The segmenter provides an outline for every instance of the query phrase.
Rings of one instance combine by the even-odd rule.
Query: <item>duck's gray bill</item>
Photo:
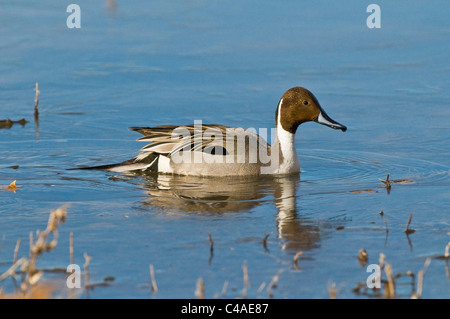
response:
[[[316,122],[330,127],[334,129],[339,129],[343,131],[344,133],[347,129],[346,126],[343,125],[333,120],[322,110],[319,114],[314,120]]]

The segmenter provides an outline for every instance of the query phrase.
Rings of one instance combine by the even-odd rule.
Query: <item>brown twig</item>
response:
[[[263,246],[266,251],[269,251],[267,247],[267,240],[270,235],[270,233],[268,233],[268,235],[267,233],[263,239]]]
[[[34,118],[36,129],[36,137],[38,141],[40,136],[39,127],[39,112],[38,108],[39,102],[39,96],[41,92],[40,93],[38,82],[36,82],[35,88],[34,90],[36,93],[34,101],[35,101],[34,112]]]
[[[389,231],[389,229],[387,224],[387,220],[383,211],[382,209],[379,214],[381,216],[382,216],[383,219],[385,224],[386,232],[387,234]]]
[[[212,260],[213,259],[214,247],[214,243],[212,239],[212,237],[210,233],[208,233],[208,235],[210,246],[210,256],[208,262],[210,265]]]
[[[386,178],[385,180],[379,179],[381,181],[385,184],[388,195],[390,193],[391,185],[391,181],[389,180],[390,174],[388,173]]]
[[[413,233],[416,231],[413,229],[409,229],[409,226],[411,222],[412,218],[412,214],[410,214],[408,221],[406,225],[405,233],[408,235]]]

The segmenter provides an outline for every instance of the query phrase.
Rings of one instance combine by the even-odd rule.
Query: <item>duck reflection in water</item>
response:
[[[143,175],[146,181],[143,186],[148,194],[144,204],[167,214],[179,214],[192,213],[208,215],[231,213],[248,212],[253,208],[267,203],[274,202],[275,206],[267,205],[277,211],[275,219],[278,238],[282,239],[282,248],[293,252],[304,251],[319,247],[320,243],[320,230],[318,225],[303,219],[297,215],[297,196],[296,192],[299,186],[300,178],[299,174],[271,177],[237,177],[205,178],[199,177],[156,174]]]

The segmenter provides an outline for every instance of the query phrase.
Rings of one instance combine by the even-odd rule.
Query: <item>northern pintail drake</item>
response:
[[[138,141],[151,142],[141,149],[137,157],[118,164],[89,167],[85,169],[101,169],[116,172],[126,172],[135,171],[198,176],[238,176],[291,174],[300,172],[300,165],[295,146],[295,134],[299,125],[306,122],[313,121],[345,132],[347,128],[343,125],[331,119],[322,108],[314,95],[307,89],[300,87],[294,87],[284,93],[278,104],[275,115],[276,128],[272,129],[276,136],[272,145],[269,145],[261,135],[267,135],[267,129],[259,129],[259,136],[254,129],[245,129],[220,125],[202,124],[200,120],[191,125],[180,126],[172,125],[164,125],[153,127],[131,127],[130,130],[138,132],[144,135]]]

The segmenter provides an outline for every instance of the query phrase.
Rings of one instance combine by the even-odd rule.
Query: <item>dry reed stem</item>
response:
[[[228,280],[225,280],[223,285],[221,293],[221,297],[224,298],[226,296],[226,292],[229,282]]]
[[[69,238],[69,248],[70,264],[74,265],[74,239],[73,234],[71,231]],[[70,299],[74,299],[75,297],[75,292],[73,288],[71,290],[70,288],[70,293],[69,297]],[[73,269],[71,273],[72,274],[73,274],[75,270]]]
[[[418,276],[417,282],[417,286],[416,293],[412,295],[412,298],[417,299],[421,298],[423,290],[423,282],[424,276],[431,262],[431,258],[427,258],[424,264],[424,266],[418,273],[417,278]]]
[[[86,291],[86,297],[89,298],[89,292],[88,294],[89,288],[89,278],[90,280],[89,267],[90,261],[92,257],[90,256],[85,252],[84,254],[85,262],[83,266],[85,275],[85,282],[84,286]]]
[[[36,129],[36,137],[39,142],[40,135],[39,128],[39,109],[38,111],[39,99],[40,91],[38,87],[38,82],[36,82],[35,88],[34,90],[36,93],[35,97],[34,118]]]
[[[243,298],[247,298],[247,292],[249,287],[249,283],[248,268],[246,263],[245,261],[242,267],[243,273],[243,288],[242,292]]]
[[[385,298],[395,298],[395,284],[392,275],[393,275],[393,271],[391,265],[387,263],[386,262],[384,269],[386,274],[387,280],[387,286],[385,290]]]
[[[331,299],[337,299],[337,293],[336,284],[333,282],[329,288],[328,291],[330,298]]]
[[[385,294],[385,298],[395,298],[395,287],[394,282],[392,276],[392,268],[390,264],[386,263],[385,258],[386,260],[386,256],[382,253],[380,253],[379,263],[380,269],[384,269],[387,279],[387,281],[385,285],[385,291],[384,289]],[[380,270],[380,275],[379,282],[381,282],[382,278],[382,273]]]
[[[38,82],[36,82],[34,90],[36,92],[35,99],[34,98],[35,105],[34,109],[35,115],[35,117],[37,113],[38,114],[39,97],[40,93],[39,86]]]
[[[273,298],[272,288],[275,288],[277,283],[278,283],[279,279],[279,277],[283,271],[283,269],[280,269],[277,273],[272,279],[270,283],[268,284],[267,291],[269,297],[272,298]]]
[[[89,268],[90,260],[93,258],[86,253],[83,254],[83,255],[85,259],[85,262],[83,266],[85,274],[85,286],[88,286],[89,284]]]
[[[297,270],[301,268],[298,266],[298,262],[299,258],[303,253],[304,252],[300,251],[296,253],[293,258],[293,261],[295,269],[297,269]]]
[[[33,239],[33,233],[34,232],[30,231],[29,236],[29,259],[31,262],[32,256],[32,249],[34,240]]]
[[[0,281],[4,280],[5,279],[10,276],[14,276],[15,274],[15,270],[19,267],[25,268],[28,264],[28,261],[24,256],[17,261],[7,270],[1,275],[0,276]]]
[[[14,252],[13,265],[4,273],[0,277],[0,281],[9,276],[14,276],[16,270],[20,265],[22,273],[26,274],[20,285],[19,293],[10,296],[16,298],[35,298],[50,297],[50,292],[54,290],[54,287],[50,285],[44,284],[37,286],[36,285],[44,273],[35,267],[37,258],[44,252],[52,249],[56,246],[58,237],[57,226],[64,222],[66,217],[66,210],[68,206],[64,205],[50,213],[46,229],[43,231],[36,231],[36,241],[34,241],[33,231],[29,233],[29,254],[28,258],[23,257],[17,260],[20,244],[20,240],[17,241]],[[52,240],[48,243],[48,237],[52,234]]]
[[[70,234],[69,243],[69,250],[70,260],[70,264],[74,264],[74,239],[72,231]]]
[[[381,254],[380,252],[379,263],[380,270],[383,269],[385,261],[385,256],[382,252]],[[379,274],[379,281],[381,284],[382,278],[382,271],[380,271]]]
[[[35,270],[35,266],[36,260],[43,252],[52,250],[57,244],[58,235],[57,226],[65,222],[66,216],[66,211],[69,205],[64,205],[53,211],[50,214],[48,222],[47,227],[44,231],[38,233],[36,240],[34,243],[32,232],[30,232],[30,256],[28,274],[30,276],[32,276]],[[51,233],[53,237],[50,243],[46,241]]]
[[[16,243],[16,245],[14,251],[13,259],[13,263],[14,265],[17,261],[18,253],[20,245],[20,239],[18,239]],[[13,272],[12,276],[13,276],[16,274]]]
[[[204,295],[205,286],[202,277],[199,277],[197,281],[195,293],[194,294],[200,299],[204,299],[205,297],[205,293]]]
[[[266,286],[266,282],[264,280],[260,285],[256,292],[258,296],[259,296],[265,287]]]
[[[423,282],[424,276],[431,262],[431,258],[427,258],[422,269],[418,272],[417,277],[417,284],[416,291],[414,291],[416,275],[410,271],[408,271],[405,273],[400,273],[394,274],[392,267],[389,263],[386,262],[386,256],[382,253],[380,253],[379,264],[380,269],[383,270],[386,276],[386,280],[382,281],[382,275],[383,271],[379,271],[379,276],[376,280],[383,283],[384,293],[384,298],[388,299],[392,299],[397,298],[396,289],[396,282],[398,278],[405,276],[411,277],[411,285],[412,289],[411,294],[411,298],[416,299],[421,298],[423,290]],[[360,282],[353,290],[356,294],[360,294],[361,290],[362,289],[366,288],[366,282]]]
[[[155,277],[154,268],[153,264],[150,264],[149,268],[150,272],[151,282],[151,287],[153,292],[157,292],[158,290],[158,288]]]
[[[69,236],[69,252],[70,264],[73,265],[74,263],[74,255],[73,238],[73,233],[71,232]],[[69,297],[70,299],[74,299],[75,297],[75,293],[73,288],[71,288]],[[75,271],[73,268],[71,273],[72,275]]]
[[[447,277],[450,278],[450,270],[448,264],[448,262],[446,262],[445,267],[445,272]]]

